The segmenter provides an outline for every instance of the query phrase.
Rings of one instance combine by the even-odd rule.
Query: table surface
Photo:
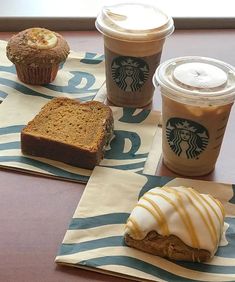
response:
[[[61,282],[80,281],[128,281],[126,280],[84,270],[61,266],[57,266],[54,262],[55,257],[71,219],[85,187],[84,185],[76,183],[13,172],[0,168],[0,225],[0,282],[51,281]],[[235,30],[181,30],[176,32],[166,41],[161,61],[174,57],[190,55],[196,55],[217,58],[235,66],[235,58],[234,54],[235,46]],[[220,154],[214,171],[208,175],[197,179],[213,180],[218,182],[235,183],[235,152],[234,148],[235,132],[235,108],[233,107],[228,124]],[[81,32],[60,32],[68,41],[72,50],[77,51],[86,51],[103,53],[103,43],[101,35],[97,31]],[[171,172],[161,163],[157,171],[158,175],[176,176]],[[153,108],[160,109],[161,105],[160,95],[157,91],[154,97]],[[0,40],[8,40],[13,33],[3,31],[0,35]]]

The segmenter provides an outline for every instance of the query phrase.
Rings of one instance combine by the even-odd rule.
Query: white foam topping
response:
[[[224,209],[220,202],[209,195],[200,194],[193,189],[180,186],[181,187],[167,187],[159,188],[159,187],[152,189],[143,195],[133,210],[127,222],[125,232],[129,234],[133,239],[139,240],[143,239],[150,231],[154,231],[163,236],[175,235],[179,238],[187,245],[194,248],[208,250],[212,257],[217,249],[223,232],[224,220]]]

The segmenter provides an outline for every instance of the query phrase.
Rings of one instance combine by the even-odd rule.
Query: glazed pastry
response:
[[[217,250],[223,230],[225,212],[221,203],[210,195],[201,194],[191,188],[187,188],[182,186],[176,187],[168,187],[166,186],[161,188],[157,187],[150,190],[142,196],[137,204],[134,208],[127,222],[125,230],[125,241],[128,246],[132,247],[163,257],[176,260],[195,261],[199,262],[206,261],[212,258]]]
[[[31,28],[23,31],[13,36],[9,41],[6,50],[8,59],[15,64],[16,69],[18,77],[21,81],[28,84],[32,84],[39,85],[48,83],[52,82],[55,78],[57,74],[59,67],[60,63],[65,61],[69,53],[69,48],[68,44],[64,38],[59,34],[44,28]]]
[[[43,107],[39,113],[21,132],[21,149],[24,154],[47,158],[59,161],[80,167],[91,169],[100,162],[104,154],[105,148],[112,136],[113,128],[113,118],[112,111],[109,107],[98,101],[92,101],[81,103],[77,100],[66,98],[54,98]]]

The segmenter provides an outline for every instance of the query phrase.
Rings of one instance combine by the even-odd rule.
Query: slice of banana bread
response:
[[[82,103],[76,100],[64,98],[55,98],[48,102],[27,126],[21,131],[21,147],[23,154],[25,154],[52,159],[80,167],[91,169],[98,165],[103,157],[105,148],[111,138],[113,130],[113,117],[111,109],[107,106],[100,102],[92,101]]]

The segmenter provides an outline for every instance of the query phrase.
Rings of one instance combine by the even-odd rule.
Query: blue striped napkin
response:
[[[2,102],[0,105],[0,166],[15,170],[23,170],[29,173],[40,174],[52,177],[66,179],[86,183],[91,175],[91,170],[83,169],[58,162],[42,158],[31,157],[22,155],[20,147],[20,133],[23,127],[40,111],[41,107],[54,97],[63,96],[71,98],[77,98],[83,101],[92,100],[98,91],[104,83],[105,78],[104,71],[104,56],[93,53],[79,53],[71,52],[67,60],[61,67],[55,80],[50,84],[42,86],[37,86],[27,85],[19,81],[16,75],[15,68],[5,55],[6,42],[0,40],[0,99]],[[114,168],[139,172],[143,171],[145,163],[152,145],[153,139],[161,113],[147,110],[127,109],[112,107],[115,121],[115,136],[106,152],[105,158],[100,165]]]
[[[56,263],[89,269],[111,275],[115,275],[139,281],[147,280],[152,281],[201,281],[235,281],[235,185],[195,180],[154,176],[150,176],[126,171],[120,171],[108,168],[96,167],[89,181],[66,233],[62,244],[56,259]],[[176,262],[148,254],[132,248],[125,246],[123,239],[124,226],[129,215],[139,198],[147,191],[155,187],[166,185],[177,186],[182,185],[192,187],[202,193],[208,193],[219,199],[224,205],[226,212],[226,231],[223,242],[212,260],[207,263]]]

